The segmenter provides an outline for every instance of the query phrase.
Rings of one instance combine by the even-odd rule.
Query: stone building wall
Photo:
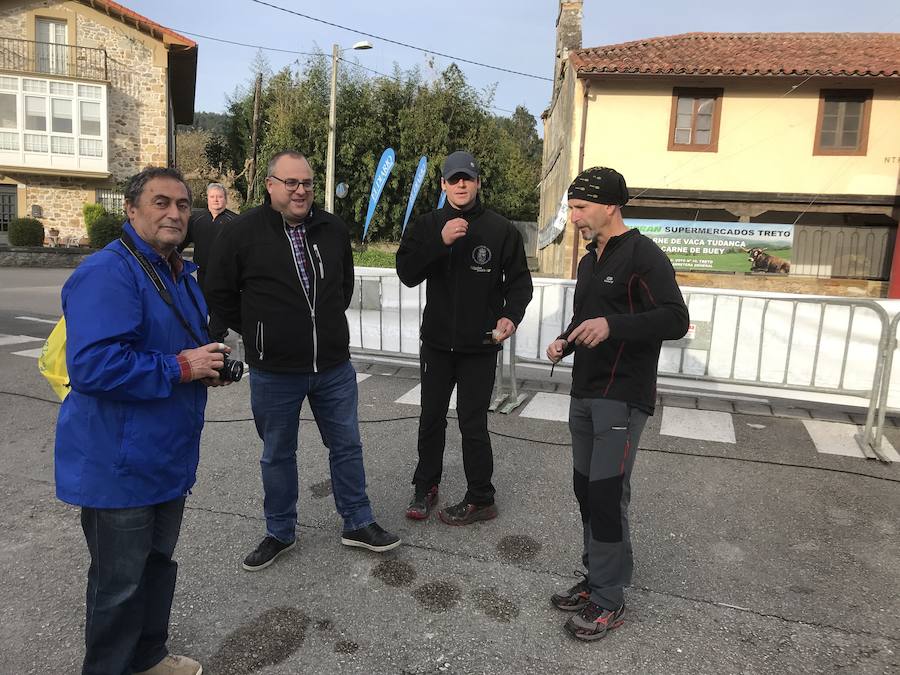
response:
[[[19,217],[30,215],[31,205],[42,207],[45,230],[58,229],[63,240],[85,234],[81,207],[86,202],[94,202],[97,188],[114,188],[148,165],[166,165],[168,161],[167,118],[167,74],[166,59],[157,40],[79,3],[54,0],[29,0],[0,8],[0,36],[28,39],[28,21],[33,21],[34,12],[48,11],[54,18],[63,12],[69,24],[69,42],[78,46],[105,49],[107,53],[108,84],[107,89],[108,160],[109,178],[52,177],[9,171],[6,176],[26,186],[27,213],[20,213]]]

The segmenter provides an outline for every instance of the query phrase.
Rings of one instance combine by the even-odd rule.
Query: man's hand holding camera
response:
[[[224,343],[214,342],[197,348],[184,350],[178,354],[185,358],[190,368],[191,377],[190,381],[199,381],[208,386],[225,386],[241,377],[235,377],[221,377],[226,362],[227,356],[232,350]],[[229,360],[229,363],[238,363]]]

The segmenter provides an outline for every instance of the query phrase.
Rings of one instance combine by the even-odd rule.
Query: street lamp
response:
[[[341,49],[338,44],[334,44],[332,59],[328,136],[326,166],[326,194],[325,207],[326,211],[333,213],[335,192],[334,179],[335,149],[337,74],[340,54],[347,49]],[[352,45],[349,49],[358,50],[365,50],[374,48],[368,41],[361,41]]]

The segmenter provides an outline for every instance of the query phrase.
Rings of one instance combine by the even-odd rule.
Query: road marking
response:
[[[554,393],[538,392],[532,398],[519,415],[521,417],[553,421],[568,421],[569,413],[570,396],[566,394],[558,394]]]
[[[861,433],[861,428],[852,424],[814,420],[803,420],[804,425],[818,452],[821,453],[861,458],[865,457],[855,438],[856,434]],[[900,462],[900,457],[887,438],[882,438],[882,452],[894,462]]]
[[[0,346],[12,345],[38,341],[44,341],[44,338],[39,338],[23,335],[10,335],[0,334]]]
[[[58,320],[51,320],[34,317],[26,316],[16,316],[15,319],[25,320],[29,321],[45,323],[53,325],[58,324]]]
[[[14,355],[38,359],[43,351],[43,347],[40,348],[32,349],[23,351],[13,352],[13,356]]]
[[[421,384],[418,384],[394,402],[398,403],[410,405],[421,405]],[[457,389],[455,386],[450,397],[449,409],[454,410],[456,409],[457,396]]]
[[[357,373],[356,376],[356,380],[357,384],[358,384],[371,376],[368,374]]]
[[[660,435],[676,436],[677,437],[735,444],[736,442],[732,417],[731,413],[664,406],[660,431]]]

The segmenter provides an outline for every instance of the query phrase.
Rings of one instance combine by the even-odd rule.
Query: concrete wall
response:
[[[540,186],[540,210],[538,220],[538,230],[546,227],[556,216],[560,202],[577,170],[579,138],[575,130],[580,130],[582,113],[582,83],[578,81],[573,68],[569,64],[565,70],[558,96],[553,102],[544,121],[544,138],[542,168],[542,180]],[[538,251],[539,268],[543,274],[558,276],[568,276],[574,238],[571,228],[567,227],[554,243]]]
[[[843,79],[840,83],[823,78],[806,81],[792,93],[787,93],[796,82],[787,78],[774,78],[763,82],[731,79],[674,78],[662,79],[599,80],[592,83],[585,148],[584,166],[610,165],[622,172],[630,186],[663,189],[823,194],[897,195],[900,164],[900,82],[871,78]],[[867,153],[863,156],[813,156],[813,149],[820,94],[822,88],[861,88],[874,90]],[[685,87],[722,87],[723,91],[718,152],[668,151],[673,86]]]

